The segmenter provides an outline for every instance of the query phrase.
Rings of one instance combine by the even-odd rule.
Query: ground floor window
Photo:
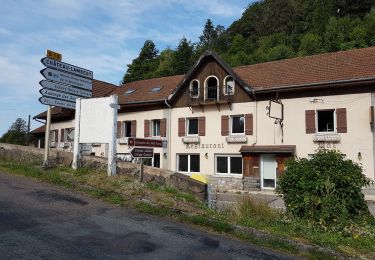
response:
[[[216,174],[226,174],[241,175],[242,173],[242,156],[238,155],[217,155],[216,158]]]
[[[199,154],[180,154],[178,155],[177,156],[177,168],[179,172],[187,173],[191,173],[200,172],[200,158]]]

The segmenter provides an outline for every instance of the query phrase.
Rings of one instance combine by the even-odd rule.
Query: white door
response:
[[[267,188],[274,189],[276,186],[276,170],[277,164],[275,159],[275,155],[271,154],[265,154],[261,156],[261,187],[263,188]]]

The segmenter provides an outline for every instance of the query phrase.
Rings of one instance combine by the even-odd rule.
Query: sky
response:
[[[152,40],[160,51],[168,47],[175,48],[182,37],[189,39],[193,42],[197,42],[205,23],[208,18],[212,19],[215,25],[219,24],[227,27],[234,21],[239,19],[251,0],[150,0],[46,0],[35,1],[27,0],[2,0],[1,4],[0,27],[0,136],[5,133],[17,118],[23,118],[27,123],[28,115],[32,117],[41,112],[46,110],[46,106],[39,103],[40,92],[39,81],[43,79],[39,71],[44,68],[40,61],[45,55],[47,49],[61,53],[64,62],[79,66],[93,71],[96,79],[112,83],[118,85],[127,69],[126,65],[136,58],[145,40]],[[38,127],[41,123],[31,120],[31,129]]]

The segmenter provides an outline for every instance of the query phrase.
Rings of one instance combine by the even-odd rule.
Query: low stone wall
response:
[[[169,185],[178,189],[181,191],[191,194],[198,199],[202,201],[207,201],[207,185],[201,182],[195,180],[185,175],[171,171],[147,166],[143,166],[142,182],[153,183],[163,185]],[[44,149],[42,149],[31,147],[0,143],[0,158],[5,158],[13,161],[39,164],[43,163]],[[49,161],[51,165],[63,165],[69,167],[72,165],[73,156],[72,153],[54,150],[50,150]],[[136,179],[140,179],[140,165],[128,162],[121,161],[117,161],[117,171],[118,175],[125,175],[130,176]],[[105,170],[107,169],[107,158],[92,156],[82,156],[81,163],[83,167],[87,167]]]

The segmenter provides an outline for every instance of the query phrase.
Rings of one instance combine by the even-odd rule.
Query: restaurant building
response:
[[[375,149],[374,119],[375,89],[375,48],[368,48],[296,58],[231,68],[214,52],[208,51],[201,56],[187,74],[132,82],[118,87],[101,81],[94,81],[94,97],[116,94],[119,98],[118,131],[117,147],[118,157],[127,160],[132,160],[127,142],[128,137],[160,139],[164,142],[163,148],[155,148],[154,158],[146,163],[154,166],[190,175],[196,173],[207,175],[211,184],[220,188],[242,190],[275,189],[277,180],[284,172],[285,160],[291,156],[309,157],[319,149],[335,149],[340,151],[349,159],[361,164],[367,177],[374,179]],[[74,125],[74,111],[61,108],[53,108],[51,147],[71,151]],[[106,146],[101,144],[89,144],[86,152],[101,156],[106,156]],[[38,119],[45,119],[45,112],[34,117]],[[42,129],[36,129],[35,133],[42,133]]]

